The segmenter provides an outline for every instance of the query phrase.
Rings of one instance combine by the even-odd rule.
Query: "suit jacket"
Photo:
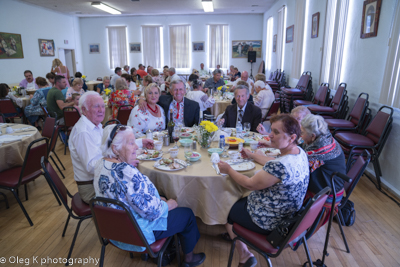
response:
[[[192,127],[194,124],[198,124],[199,120],[199,115],[200,109],[199,104],[195,101],[188,99],[184,96],[184,126],[188,127]],[[167,125],[169,120],[169,112],[170,104],[173,100],[173,96],[171,95],[161,95],[158,103],[164,110],[166,117],[166,121],[165,125]]]
[[[250,122],[251,126],[251,131],[257,132],[256,131],[256,129],[259,123],[261,123],[262,115],[261,109],[257,107],[253,104],[249,102],[248,101],[246,107],[245,111],[243,115],[242,124],[246,122]],[[234,105],[229,105],[226,109],[224,114],[222,118],[225,119],[224,127],[231,127],[235,128],[236,127],[237,115],[237,104],[232,104]]]

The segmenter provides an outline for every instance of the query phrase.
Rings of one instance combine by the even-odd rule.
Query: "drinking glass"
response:
[[[179,132],[175,129],[176,130],[172,132],[172,137],[175,143],[174,148],[179,148],[178,144],[177,143],[179,140]]]
[[[188,145],[190,146],[185,146],[184,149],[184,154],[186,159],[186,163],[188,166],[193,165],[190,162],[190,158],[193,152],[192,149],[192,144]]]
[[[251,128],[251,124],[249,122],[245,122],[244,125],[244,130],[247,136],[248,136]]]
[[[223,148],[223,152],[224,152],[222,156],[224,158],[230,157],[227,155],[227,150],[228,150],[230,146],[228,142],[227,144],[226,141]]]

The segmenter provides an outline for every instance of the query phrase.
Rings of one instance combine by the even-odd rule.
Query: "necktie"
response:
[[[179,115],[180,105],[181,104],[177,103],[177,115],[176,119],[179,119]]]
[[[243,115],[243,111],[241,108],[239,111],[238,121],[241,123],[242,123]]]

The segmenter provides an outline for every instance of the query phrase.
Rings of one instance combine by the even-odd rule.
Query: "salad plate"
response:
[[[176,171],[181,170],[187,167],[187,165],[185,161],[184,160],[176,159],[169,159],[163,158],[159,160],[154,164],[154,166],[155,168],[160,170],[167,171]]]
[[[154,150],[146,150],[148,151],[143,151],[145,152],[137,156],[137,159],[140,160],[148,161],[157,160],[161,158],[162,158],[163,154],[162,152]]]

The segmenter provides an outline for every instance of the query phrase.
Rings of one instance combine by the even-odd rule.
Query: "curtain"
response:
[[[267,39],[266,40],[266,74],[268,74],[272,71],[271,68],[272,61],[273,43],[273,17],[269,17],[267,21],[267,30],[266,35]]]
[[[291,74],[292,78],[299,79],[303,70],[301,69],[302,65],[302,60],[305,60],[302,58],[303,50],[303,45],[304,45],[303,41],[304,37],[304,21],[308,17],[304,15],[306,10],[306,0],[296,0],[296,8],[294,33],[293,48],[293,54],[292,61]]]
[[[285,6],[282,7],[282,8],[278,10],[278,16],[277,35],[276,54],[276,65],[278,69],[282,69],[283,61],[282,59],[283,57],[284,36],[285,28],[284,30],[285,22]]]
[[[390,40],[387,58],[383,80],[381,92],[380,97],[380,103],[398,108],[400,108],[400,53],[399,55],[400,47],[400,5],[398,1],[394,10],[394,18],[392,22],[391,30],[390,35]]]
[[[209,68],[216,68],[217,65],[221,65],[221,68],[228,68],[229,63],[228,52],[228,44],[229,46],[228,37],[228,25],[209,25]]]
[[[327,2],[327,13],[325,22],[324,45],[319,83],[329,83],[331,88],[336,90],[341,81],[340,80],[343,53],[344,49],[346,28],[349,0],[332,0]]]
[[[126,29],[126,26],[120,26],[116,27],[107,27],[108,29],[109,56],[110,60],[110,67],[111,69],[115,69],[117,67],[121,67],[128,64],[127,53]]]
[[[143,56],[143,64],[146,66],[151,66],[155,68],[162,68],[161,57],[161,36],[162,26],[142,26],[142,30]]]
[[[170,40],[170,63],[171,67],[178,68],[190,68],[191,63],[190,60],[189,51],[190,47],[189,43],[190,39],[190,25],[176,25],[172,26],[169,26]]]

